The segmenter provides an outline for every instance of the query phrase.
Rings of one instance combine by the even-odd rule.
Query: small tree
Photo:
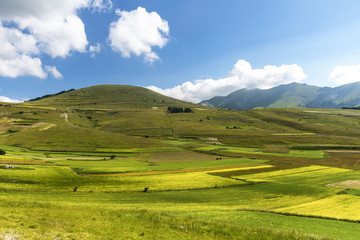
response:
[[[5,150],[0,149],[0,155],[5,155],[6,154]]]

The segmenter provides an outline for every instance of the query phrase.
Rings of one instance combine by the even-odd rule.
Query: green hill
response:
[[[281,85],[267,90],[255,89],[241,89],[223,97],[218,96],[208,100],[203,101],[199,104],[216,107],[225,108],[230,108],[238,110],[253,109],[253,108],[262,107],[278,108],[291,107],[322,108],[333,108],[338,109],[344,107],[358,107],[360,103],[360,82],[333,88],[325,87],[317,87],[304,84],[293,83],[285,85]]]
[[[165,146],[162,142],[148,138],[148,135],[155,136],[172,136],[171,121],[167,114],[166,109],[170,106],[193,108],[197,105],[170,98],[141,87],[118,85],[101,85],[65,92],[61,94],[49,95],[36,101],[30,101],[19,104],[5,104],[0,107],[3,114],[2,132],[4,133],[2,142],[6,144],[15,145],[36,149],[69,150],[80,150],[95,151],[99,149],[116,149],[136,147]]]
[[[96,86],[88,87],[77,90],[66,92],[62,94],[47,97],[37,101],[30,101],[31,105],[42,106],[47,106],[71,108],[77,108],[84,107],[88,108],[92,107],[97,108],[112,108],[127,107],[134,108],[168,106],[176,105],[187,106],[193,106],[194,104],[189,103],[174,99],[160,94],[145,88],[126,85],[100,85]]]
[[[267,144],[288,144],[322,143],[325,137],[329,144],[353,144],[360,133],[358,127],[357,110],[330,110],[312,111],[305,109],[259,109],[243,111],[237,111],[207,107],[177,100],[140,87],[116,85],[101,85],[72,91],[44,98],[40,100],[27,102],[19,104],[3,104],[0,108],[2,114],[0,128],[2,135],[1,140],[3,144],[20,146],[32,149],[78,151],[111,151],[115,149],[153,147],[164,147],[169,146],[162,139],[172,137],[205,139],[214,138],[227,144],[247,146],[263,146]],[[297,102],[298,98],[291,94],[295,93],[302,96],[301,100],[307,99],[315,91],[320,91],[308,85],[290,84],[273,89],[273,94],[263,95],[264,101],[269,102],[277,96],[276,90],[288,89],[282,100],[278,100],[271,106],[280,106],[287,107],[291,106],[290,101]],[[192,109],[190,113],[169,113],[166,109],[170,106]]]

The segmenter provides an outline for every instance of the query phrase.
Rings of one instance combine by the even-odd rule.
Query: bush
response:
[[[169,108],[167,110],[171,113],[180,113],[184,112],[184,109],[181,107],[168,107]]]
[[[169,107],[167,108],[168,112],[173,113],[183,113],[183,112],[187,113],[192,112],[191,108],[175,107]]]
[[[0,149],[0,155],[5,155],[6,154],[5,150]]]

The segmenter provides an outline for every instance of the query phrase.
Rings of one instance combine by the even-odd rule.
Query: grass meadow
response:
[[[230,109],[217,109],[186,103],[138,88],[123,86],[115,91],[113,86],[102,86],[74,91],[37,101],[20,104],[8,104],[0,106],[0,148],[6,151],[6,155],[0,155],[0,239],[255,239],[311,239],[318,240],[331,239],[356,240],[360,234],[359,189],[343,182],[360,182],[359,114],[357,110],[291,109],[257,109],[245,111],[234,111]],[[193,112],[172,114],[166,111],[168,106],[190,107]],[[99,93],[105,95],[103,99],[98,98]]]
[[[111,156],[103,153],[44,152],[13,147],[7,147],[8,154],[2,157],[2,161],[9,161],[19,158],[15,169],[6,169],[4,164],[0,164],[0,239],[152,239],[157,238],[172,239],[176,238],[184,239],[356,239],[356,233],[360,231],[360,216],[356,210],[359,206],[358,195],[339,193],[347,189],[326,186],[327,184],[360,178],[356,170],[320,165],[295,165],[290,168],[279,169],[279,166],[268,160],[256,158],[233,158],[212,154],[213,145],[201,147],[201,153],[176,149],[172,151],[132,151]],[[312,160],[316,162],[320,153],[310,154]],[[229,150],[240,149],[222,146]],[[186,159],[181,162],[181,152]],[[253,149],[244,148],[240,150],[252,151]]]

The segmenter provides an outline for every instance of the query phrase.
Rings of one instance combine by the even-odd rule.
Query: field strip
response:
[[[261,173],[257,173],[253,174],[237,176],[232,176],[232,178],[241,180],[260,181],[266,181],[270,180],[277,181],[289,181],[289,179],[295,179],[300,177],[306,179],[334,174],[348,172],[352,170],[339,168],[329,167],[325,167],[314,165],[311,166],[283,170],[279,170]]]
[[[116,173],[102,174],[104,173],[96,174],[81,174],[84,176],[104,176],[108,177],[113,176],[138,176],[151,175],[172,174],[180,173],[195,172],[210,172],[208,173],[223,171],[247,170],[249,169],[258,168],[263,168],[264,165],[266,169],[270,166],[269,165],[249,164],[241,164],[243,165],[223,166],[214,167],[196,168],[179,169],[171,170],[158,171],[138,172],[134,172]]]
[[[23,107],[28,108],[42,109],[51,110],[56,110],[56,108],[52,107],[40,106],[32,105],[24,103],[22,104],[20,104],[22,105],[18,107],[21,108],[25,108]],[[16,107],[18,106],[14,105],[12,105]]]
[[[280,136],[303,136],[316,135],[316,133],[274,133],[271,135]]]
[[[341,219],[334,217],[319,216],[313,215],[300,214],[285,212],[281,212],[274,210],[269,210],[253,209],[249,209],[243,208],[245,209],[237,209],[237,211],[252,212],[261,212],[275,214],[286,216],[292,216],[306,218],[313,218],[331,220],[342,221],[356,223],[360,223],[360,220],[342,219]]]
[[[285,212],[290,214],[307,215],[311,216],[329,218],[333,218],[339,220],[344,220],[360,222],[360,212],[356,210],[360,209],[360,204],[359,197],[351,195],[345,194],[343,195],[337,195],[324,198],[306,203],[288,207],[276,209],[276,211],[281,212]]]
[[[212,173],[227,172],[243,170],[251,170],[256,169],[271,168],[275,166],[269,165],[259,165],[261,166],[248,167],[236,168],[226,169],[218,170],[208,171],[208,173]]]
[[[263,173],[259,173],[247,175],[240,176],[243,178],[245,177],[247,178],[251,178],[253,177],[257,179],[260,178],[268,178],[291,175],[297,174],[301,174],[311,172],[315,172],[320,170],[329,169],[332,167],[319,166],[313,165],[312,166],[295,168],[283,170],[279,170]],[[233,178],[236,178],[236,176],[233,176]]]
[[[325,150],[326,152],[331,153],[360,153],[360,150],[349,150],[343,149],[345,150]]]

